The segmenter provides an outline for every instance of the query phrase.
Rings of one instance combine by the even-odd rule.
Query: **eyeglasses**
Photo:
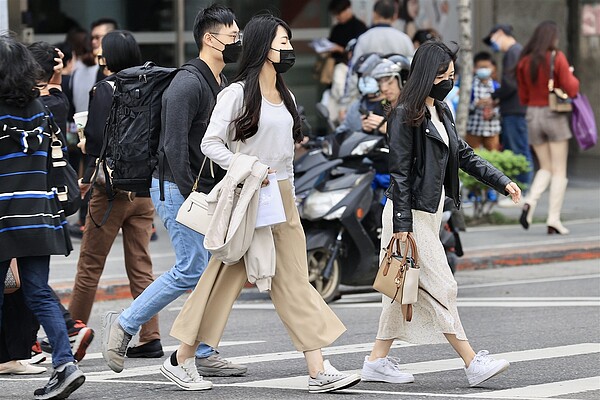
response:
[[[101,41],[103,39],[104,35],[94,35],[90,37],[93,42],[94,40]]]
[[[215,32],[209,32],[210,34],[215,35],[220,35],[227,36],[233,39],[233,43],[237,42],[242,40],[242,36],[243,36],[242,32],[239,32],[235,34],[231,34]]]

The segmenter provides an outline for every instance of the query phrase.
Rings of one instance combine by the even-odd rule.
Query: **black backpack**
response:
[[[206,78],[212,73],[206,64],[196,58],[178,68],[161,67],[150,61],[142,65],[125,69],[117,73],[114,80],[115,85],[111,108],[105,127],[103,146],[98,161],[98,169],[102,164],[106,178],[106,190],[110,204],[101,223],[96,225],[102,227],[112,207],[112,203],[117,191],[147,193],[151,185],[152,175],[159,162],[159,141],[161,126],[162,95],[178,71],[187,70],[196,76],[198,71]],[[95,176],[99,175],[97,170]]]

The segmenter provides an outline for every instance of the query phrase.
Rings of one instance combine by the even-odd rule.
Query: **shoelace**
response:
[[[184,364],[182,364],[181,367],[185,372],[187,376],[191,378],[194,383],[197,383],[203,381],[203,377],[199,375],[199,374],[194,364],[193,367],[194,368],[190,368]]]
[[[485,350],[482,350],[477,353],[472,362],[474,362],[481,365],[485,365],[488,364],[493,361],[491,357],[489,357],[489,351]]]
[[[401,371],[400,364],[400,359],[396,357],[395,357],[390,356],[386,357],[386,364],[388,365],[395,370],[400,371]]]

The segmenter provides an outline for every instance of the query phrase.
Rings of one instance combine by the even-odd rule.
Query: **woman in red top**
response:
[[[569,230],[564,227],[559,219],[567,184],[566,172],[568,151],[568,139],[572,138],[567,114],[554,112],[549,109],[548,97],[549,93],[548,86],[550,71],[551,54],[555,51],[554,70],[554,87],[562,89],[572,98],[579,92],[579,80],[575,78],[564,54],[557,49],[559,36],[558,25],[552,21],[546,21],[538,25],[529,41],[523,50],[517,68],[518,91],[521,102],[528,107],[526,118],[527,119],[529,140],[539,161],[540,167],[535,176],[526,199],[520,221],[526,230],[531,224],[535,207],[541,194],[550,186],[549,210],[547,220],[548,234],[568,234]]]

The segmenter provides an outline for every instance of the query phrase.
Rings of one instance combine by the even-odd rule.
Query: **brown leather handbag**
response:
[[[572,112],[572,100],[563,90],[559,88],[555,88],[554,83],[554,65],[555,63],[556,51],[552,51],[550,59],[550,72],[548,84],[549,96],[548,98],[549,102],[549,107],[551,111],[558,112]]]
[[[397,301],[401,301],[403,317],[407,321],[411,321],[412,317],[412,304],[416,303],[418,298],[419,276],[420,268],[418,264],[418,255],[416,243],[411,233],[408,233],[406,249],[403,256],[401,253],[400,240],[392,238],[386,248],[386,253],[380,265],[373,287],[374,289],[390,298],[392,302]]]
[[[20,276],[17,264],[16,259],[11,259],[10,266],[7,272],[4,285],[4,294],[10,294],[18,290],[21,286]]]

